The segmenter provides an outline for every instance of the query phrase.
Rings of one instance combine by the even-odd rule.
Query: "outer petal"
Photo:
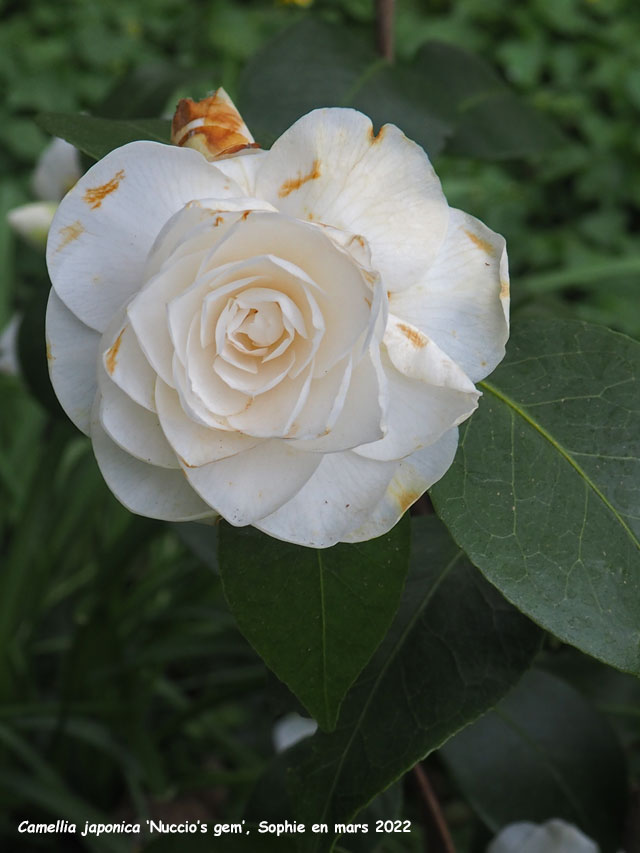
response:
[[[196,152],[152,142],[132,142],[111,152],[84,175],[60,204],[50,230],[47,251],[47,261],[54,288],[62,300],[85,324],[102,332],[115,313],[142,285],[142,273],[148,253],[158,233],[166,221],[190,200],[202,197],[230,197],[242,195],[241,188]]]
[[[384,339],[386,349],[382,361],[387,379],[387,434],[380,441],[357,448],[355,452],[368,458],[385,460],[399,459],[434,443],[448,430],[462,422],[476,409],[479,395],[473,384],[458,366],[436,345],[414,327],[400,322],[394,317],[390,317]]]
[[[370,243],[373,267],[381,273],[387,290],[396,291],[417,284],[434,260],[446,234],[449,210],[438,179],[424,151],[393,125],[385,125],[375,137],[371,121],[361,113],[350,109],[325,109],[313,111],[300,119],[276,141],[262,162],[256,181],[256,194],[275,205],[283,212],[301,219],[313,220],[361,235]]]
[[[296,451],[280,440],[267,440],[240,454],[197,468],[184,470],[190,483],[198,493],[228,521],[235,525],[253,524],[259,519],[273,512],[300,490],[319,465],[321,457],[315,454],[304,454]]]
[[[49,296],[46,319],[47,356],[51,381],[57,396],[66,414],[81,431],[88,435],[90,431],[91,412],[97,388],[97,360],[100,341],[100,335],[76,318],[52,290]]]
[[[135,459],[116,445],[103,430],[97,417],[97,407],[94,407],[91,434],[94,452],[102,474],[109,488],[123,505],[135,513],[160,520],[185,521],[212,517],[216,514],[191,488],[181,471],[156,467]]]
[[[397,462],[382,462],[365,459],[349,451],[324,455],[315,473],[293,498],[270,515],[253,523],[257,528],[279,539],[317,548],[325,548],[345,539],[352,530],[360,528],[370,515],[372,510],[383,498],[390,480],[397,467]]]
[[[157,415],[136,403],[114,383],[110,379],[104,370],[100,368],[99,375],[100,398],[99,416],[102,427],[112,440],[125,451],[137,459],[158,467],[178,469],[180,465],[176,454],[167,441],[163,432]]]
[[[181,405],[177,392],[164,383],[158,377],[156,389],[156,402],[160,423],[169,442],[186,467],[197,467],[247,450],[256,445],[260,440],[249,437],[237,432],[208,428],[194,421],[186,415]]]
[[[390,296],[390,312],[417,327],[440,346],[452,359],[458,363],[473,381],[478,381],[490,373],[503,358],[509,329],[508,324],[509,284],[505,240],[475,218],[452,208],[447,236],[437,259],[419,285]]]
[[[418,451],[400,462],[392,479],[383,497],[371,511],[368,518],[359,528],[347,532],[343,537],[343,541],[353,542],[364,541],[382,535],[391,529],[408,508],[431,486],[444,475],[452,463],[458,443],[458,429],[454,428],[446,433],[435,443]]]
[[[103,351],[102,364],[114,383],[134,401],[150,411],[155,411],[154,394],[156,375],[139,345],[135,334],[123,311],[107,329],[102,340],[101,347]]]

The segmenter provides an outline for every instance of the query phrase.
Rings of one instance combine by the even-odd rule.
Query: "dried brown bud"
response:
[[[200,101],[189,99],[182,99],[178,104],[172,123],[171,143],[175,145],[193,148],[199,151],[209,160],[225,158],[248,149],[259,148],[235,106],[223,88],[219,88],[214,94]]]

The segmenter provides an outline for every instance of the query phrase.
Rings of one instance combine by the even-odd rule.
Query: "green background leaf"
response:
[[[341,544],[322,550],[301,547],[276,540],[252,528],[234,528],[225,523],[220,525],[219,563],[226,597],[240,629],[278,677],[287,684],[322,727],[329,730],[334,727],[342,699],[382,639],[396,612],[407,570],[409,555],[409,521],[405,519],[383,537],[359,544]]]
[[[530,671],[495,709],[444,745],[442,754],[464,794],[493,832],[510,823],[524,820],[539,823],[555,818],[561,818],[577,826],[600,845],[603,853],[611,853],[619,849],[626,807],[626,766],[623,752],[610,727],[578,692],[559,679],[540,671]]]
[[[534,319],[516,323],[504,362],[487,381],[480,384],[484,394],[478,410],[462,431],[458,453],[450,471],[431,491],[436,509],[458,543],[492,583],[521,610],[563,640],[618,668],[640,674],[640,549],[640,429],[640,344],[608,330],[582,323]]]
[[[398,614],[381,647],[345,699],[335,733],[320,733],[294,747],[289,756],[294,817],[308,824],[345,822],[416,763],[493,704],[515,683],[538,650],[541,635],[535,626],[508,604],[466,559],[436,517],[413,519],[411,568]],[[329,850],[335,838],[330,834],[301,836],[302,849],[310,851]]]
[[[103,157],[112,150],[130,142],[138,140],[150,140],[169,144],[170,137],[170,121],[162,119],[129,119],[117,120],[84,115],[44,112],[36,116],[36,121],[41,128],[52,135],[61,137],[89,156],[97,160]]]
[[[375,53],[369,32],[348,31],[309,19],[290,28],[270,43],[248,64],[240,80],[238,105],[254,136],[266,147],[298,118],[310,110],[322,106],[351,106],[369,115],[376,127],[386,123],[395,123],[433,157],[446,148],[454,153],[488,159],[520,157],[549,150],[563,142],[563,137],[551,122],[535,109],[513,94],[485,62],[467,51],[441,42],[429,42],[421,48],[414,61],[389,65]]]

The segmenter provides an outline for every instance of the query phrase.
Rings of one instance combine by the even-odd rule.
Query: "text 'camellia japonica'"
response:
[[[182,101],[174,120],[174,146],[138,141],[111,152],[84,175],[60,205],[50,231],[47,256],[53,286],[47,312],[48,355],[53,386],[68,416],[91,437],[101,473],[118,499],[135,513],[175,521],[223,517],[236,526],[251,524],[275,537],[313,547],[365,540],[387,532],[412,502],[447,471],[457,447],[457,427],[478,405],[474,383],[488,374],[502,358],[508,333],[508,280],[504,240],[472,217],[449,207],[425,152],[391,124],[374,134],[370,119],[351,109],[321,109],[302,117],[267,151],[258,150],[239,115],[223,91],[199,105]]]

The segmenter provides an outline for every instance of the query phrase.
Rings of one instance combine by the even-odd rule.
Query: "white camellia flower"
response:
[[[599,853],[599,848],[595,843],[574,826],[560,819],[554,819],[540,825],[527,822],[521,822],[510,824],[501,831],[487,848],[487,853]]]
[[[504,240],[473,217],[449,207],[426,153],[391,124],[375,135],[369,118],[351,109],[319,109],[301,118],[266,151],[259,151],[228,97],[221,91],[208,102],[205,119],[179,106],[173,140],[199,150],[138,141],[111,152],[84,175],[61,203],[50,232],[47,257],[53,287],[46,318],[51,381],[67,414],[91,439],[103,476],[118,499],[135,513],[174,521],[223,517],[235,525],[252,525],[275,537],[317,548],[381,536],[451,464],[457,445],[457,426],[475,410],[479,395],[473,383],[487,375],[503,357],[508,331],[508,279]]]

